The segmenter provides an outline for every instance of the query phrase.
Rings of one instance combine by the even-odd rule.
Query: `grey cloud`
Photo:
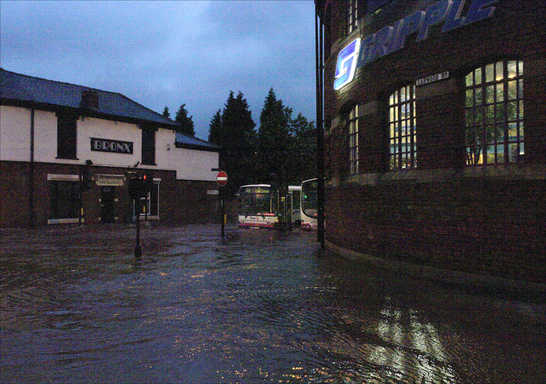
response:
[[[283,101],[310,119],[314,119],[314,17],[312,1],[234,1],[110,2],[2,2],[0,9],[1,64],[7,70],[119,92],[159,112],[167,105],[173,116],[180,104],[185,103],[196,124],[197,135],[206,139],[210,120],[215,111],[223,107],[230,90],[243,92],[252,110],[252,115],[256,123],[269,87],[273,87]]]

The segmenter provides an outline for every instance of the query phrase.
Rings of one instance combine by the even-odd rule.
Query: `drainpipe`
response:
[[[317,125],[316,129],[317,135],[317,153],[318,187],[317,195],[318,201],[318,212],[317,239],[323,249],[325,245],[324,238],[324,152],[323,112],[323,35],[323,23],[319,19],[319,9],[321,2],[315,1],[315,42],[316,76],[316,117]]]
[[[31,108],[30,123],[30,157],[29,180],[29,201],[30,219],[29,221],[30,227],[34,227],[35,223],[34,200],[34,152],[35,130],[34,124],[35,116],[35,112],[34,108]]]

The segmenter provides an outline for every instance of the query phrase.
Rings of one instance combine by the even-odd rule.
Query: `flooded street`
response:
[[[175,228],[143,228],[142,235],[143,256],[137,263],[133,257],[134,228],[122,227],[4,231],[0,233],[1,383],[338,383],[542,383],[545,377],[545,318],[544,305],[485,292],[473,292],[428,281],[422,281],[346,261],[320,252],[314,233],[227,229],[228,239],[223,243],[218,240],[219,227],[210,225]]]

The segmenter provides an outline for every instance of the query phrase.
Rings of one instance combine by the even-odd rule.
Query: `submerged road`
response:
[[[297,231],[285,234],[266,230],[239,230],[229,226],[227,242],[218,241],[218,226],[189,226],[180,228],[144,228],[142,232],[143,256],[138,262],[133,259],[134,228],[123,227],[46,229],[0,232],[0,353],[0,383],[407,383],[543,383],[546,377],[545,304],[488,292],[476,292],[386,272],[320,253],[314,234]]]

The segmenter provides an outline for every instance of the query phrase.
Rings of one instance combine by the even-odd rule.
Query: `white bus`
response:
[[[239,191],[240,207],[238,215],[239,227],[254,228],[273,228],[277,226],[279,222],[278,213],[278,203],[277,192],[268,184],[251,184],[240,186]]]
[[[289,210],[290,214],[290,222],[298,227],[301,223],[301,186],[299,185],[297,186],[288,186],[288,199],[287,206]]]
[[[317,230],[318,220],[318,178],[314,178],[308,180],[302,181],[301,186],[301,228],[305,230]]]

